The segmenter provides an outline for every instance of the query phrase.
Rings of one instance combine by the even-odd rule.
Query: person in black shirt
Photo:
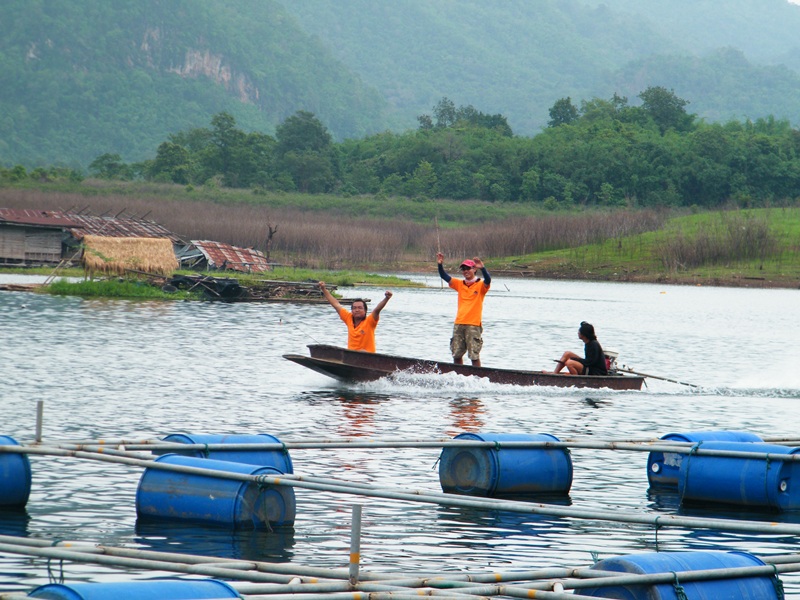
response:
[[[600,344],[597,340],[595,333],[594,328],[591,324],[584,321],[580,325],[578,332],[578,336],[584,343],[585,358],[581,358],[576,354],[570,351],[564,352],[561,358],[557,363],[554,373],[559,373],[565,366],[568,370],[569,374],[590,375],[607,375],[608,373],[605,355]]]

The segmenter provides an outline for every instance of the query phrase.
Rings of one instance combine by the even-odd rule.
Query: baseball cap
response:
[[[476,265],[474,261],[470,259],[466,259],[461,263],[460,268],[464,267],[475,268]]]

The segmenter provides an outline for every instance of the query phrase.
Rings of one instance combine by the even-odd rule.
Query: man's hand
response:
[[[438,252],[436,256],[437,258],[437,263],[439,264],[443,264],[444,255],[440,252]]]
[[[387,290],[386,292],[385,290],[385,297],[387,300],[391,298],[393,295],[393,293],[392,292]]]
[[[484,267],[484,265],[482,261],[479,257],[474,257],[473,261],[475,262],[475,265],[477,269],[483,269]]]

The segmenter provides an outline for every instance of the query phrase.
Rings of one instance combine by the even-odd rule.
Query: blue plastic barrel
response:
[[[738,505],[754,509],[795,510],[800,509],[800,462],[775,460],[765,458],[741,458],[690,454],[685,456],[680,469],[678,492],[682,503],[716,503]],[[707,450],[720,450],[794,455],[800,453],[800,448],[764,443],[709,441],[695,446]]]
[[[648,480],[651,487],[658,488],[678,488],[678,476],[681,463],[685,454],[673,453],[651,452],[648,457],[647,470]],[[671,433],[664,435],[659,439],[681,442],[726,441],[745,442],[759,442],[763,440],[757,435],[746,431],[710,430],[679,433]]]
[[[569,453],[566,449],[531,448],[459,447],[444,447],[440,456],[439,469],[440,484],[444,492],[476,496],[515,496],[545,494],[568,494],[572,481],[572,465]],[[543,442],[558,441],[557,437],[547,434],[462,433],[453,439],[460,440],[474,440],[492,442]]]
[[[243,481],[151,468],[146,468],[140,479],[136,495],[137,516],[205,522],[244,528],[265,528],[271,525],[289,525],[294,523],[296,508],[294,489],[287,486],[260,485],[251,481]],[[168,454],[155,459],[159,463],[215,470],[231,473],[274,476],[283,474],[273,467],[264,467],[232,462]]]
[[[168,452],[189,456],[202,457],[220,460],[265,466],[271,466],[286,474],[293,474],[293,467],[290,455],[287,450],[260,450],[189,450],[185,452],[178,450],[172,450]],[[190,444],[267,444],[272,443],[281,444],[280,439],[268,434],[230,434],[226,435],[216,434],[172,434],[163,438],[163,442],[174,442]]]
[[[101,583],[49,584],[37,587],[28,596],[52,600],[163,600],[167,598],[174,600],[233,598],[241,598],[234,588],[222,581],[212,580],[165,580]]]
[[[679,596],[673,583],[653,585],[630,585],[586,588],[575,591],[581,595],[622,600],[678,600],[682,597],[694,600],[763,600],[778,599],[776,588],[776,576],[736,578],[690,582],[683,582],[680,578],[680,572],[713,569],[725,569],[765,565],[758,557],[742,552],[725,552],[703,551],[699,552],[668,552],[635,554],[602,560],[594,565],[594,569],[634,574],[677,573],[678,583],[683,589],[684,596]]]
[[[31,470],[29,460],[26,454],[1,452],[0,457],[0,507],[9,508],[20,508],[25,506],[28,500],[31,488]],[[0,435],[0,445],[19,445],[12,437]]]

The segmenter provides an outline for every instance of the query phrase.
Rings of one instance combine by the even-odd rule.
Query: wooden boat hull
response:
[[[452,373],[485,378],[494,383],[527,386],[546,386],[625,390],[641,390],[644,377],[628,375],[582,376],[532,371],[480,367],[384,354],[349,350],[345,348],[322,344],[308,345],[310,356],[286,354],[284,358],[320,373],[342,381],[374,381],[398,372],[421,374],[437,374]]]

